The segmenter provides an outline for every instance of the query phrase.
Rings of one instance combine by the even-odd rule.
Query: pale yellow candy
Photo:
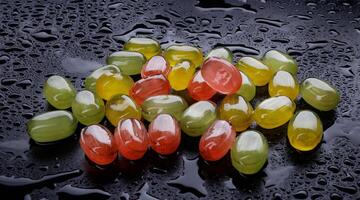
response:
[[[292,76],[293,75],[286,71],[278,71],[269,82],[268,87],[269,95],[272,96],[286,96],[293,100],[298,96],[299,92],[299,84],[296,78]]]
[[[168,76],[168,79],[172,88],[177,91],[186,89],[189,83],[192,79],[194,75],[195,71],[195,66],[189,61],[185,60],[180,62],[173,67],[172,67],[170,72]]]

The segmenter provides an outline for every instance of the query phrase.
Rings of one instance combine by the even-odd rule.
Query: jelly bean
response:
[[[66,109],[70,107],[72,102],[75,97],[76,93],[76,91],[72,83],[68,80],[62,77],[57,75],[52,75],[54,76],[49,77],[45,83],[43,92],[46,99],[52,106],[58,109]]]
[[[293,100],[298,96],[299,92],[299,84],[296,78],[292,76],[292,74],[288,72],[284,71],[278,71],[269,82],[268,87],[269,95],[272,96],[286,96]]]
[[[173,153],[176,151],[180,144],[181,138],[181,132],[178,123],[175,118],[168,114],[160,114],[150,123],[148,131],[148,135],[151,148],[156,152],[162,155],[168,155]]]
[[[118,67],[121,71],[122,74],[127,75],[131,75],[140,74],[142,67],[145,63],[146,59],[143,54],[139,53],[140,52],[126,51],[118,51],[120,52],[115,52],[108,56],[106,63],[109,65],[114,65]]]
[[[162,75],[155,75],[147,78],[138,80],[133,86],[131,89],[130,93],[131,97],[135,100],[138,105],[142,105],[143,101],[152,96],[170,94],[171,88],[169,83],[167,79]]]
[[[193,104],[184,111],[180,120],[181,128],[186,134],[193,137],[202,135],[216,119],[217,116],[216,111],[216,105],[213,103],[209,101],[200,101],[198,102]]]
[[[231,159],[233,167],[240,173],[249,175],[254,174],[260,171],[266,162],[268,157],[268,144],[266,138],[259,132],[250,130],[242,133],[236,138],[236,140],[231,149]]]
[[[237,66],[237,67],[251,79],[255,85],[256,86],[263,86],[267,84],[270,80],[272,76],[272,72],[271,69],[260,61],[255,58],[251,57],[243,57],[238,61]]]
[[[242,82],[241,75],[236,67],[234,66],[229,62],[223,59],[217,58],[212,57],[204,61],[204,62],[201,69],[202,78],[203,77],[207,84],[215,90],[223,94],[230,94],[234,93],[239,90]]]
[[[225,120],[231,123],[233,127],[237,132],[245,130],[251,125],[252,121],[252,117],[253,109],[250,103],[245,100],[242,96],[234,95],[229,95],[231,96],[226,96],[222,101],[220,105],[218,110],[220,119]]]
[[[32,139],[36,142],[41,143],[54,142],[68,137],[72,135],[76,130],[78,121],[70,112],[66,111],[59,110],[57,111],[53,111],[47,112],[37,115],[30,120],[27,124],[28,133]]]
[[[150,58],[144,65],[141,72],[141,76],[142,78],[146,78],[150,76],[161,74],[167,77],[169,72],[170,72],[170,68],[168,64],[165,59],[161,56],[154,56]]]
[[[119,152],[122,156],[130,160],[137,160],[143,157],[146,152],[148,148],[149,143],[148,141],[146,128],[142,122],[136,119],[126,119],[121,121],[120,121],[115,131],[114,136],[115,141]]]
[[[340,100],[340,95],[336,88],[335,88],[326,82],[315,78],[308,78],[302,82],[300,92],[303,99],[309,104],[313,107],[321,111],[328,111],[334,109],[338,104]]]
[[[303,110],[294,115],[290,121],[288,127],[287,135],[289,142],[291,146],[300,151],[308,151],[312,150],[321,142],[323,134],[323,128],[322,123],[319,118],[314,112],[307,110]]]
[[[236,136],[236,132],[235,131],[229,123],[223,120],[216,120],[209,128],[201,137],[199,144],[199,152],[203,159],[206,160],[211,161],[215,161],[219,160],[225,156],[230,149],[234,141]]]
[[[201,74],[201,71],[197,71],[195,75],[188,85],[188,92],[191,97],[192,98],[198,101],[204,100],[208,100],[209,99],[216,94],[216,91],[214,90],[206,83]]]
[[[117,126],[120,120],[128,118],[141,119],[141,109],[129,96],[121,94],[120,94],[113,96],[110,100],[106,102],[106,107],[105,114],[107,118],[111,123],[112,125]]]
[[[143,54],[146,58],[146,59],[150,59],[152,57],[161,53],[161,50],[159,42],[153,39],[147,38],[132,38],[124,44],[124,50],[139,52]]]
[[[168,77],[169,82],[172,88],[177,91],[186,89],[193,76],[195,72],[195,66],[189,61],[185,60],[178,63],[173,67],[172,67]]]
[[[130,76],[121,74],[122,73],[104,73],[106,74],[101,75],[96,82],[96,92],[102,99],[109,100],[113,95],[120,94],[124,94],[128,95],[130,91],[130,90],[134,84],[133,80]]]
[[[103,100],[99,97],[91,92],[86,90],[85,90],[78,93],[77,94],[72,104],[72,111],[74,115],[78,120],[81,123],[85,125],[97,124],[98,123],[104,118],[105,114],[105,108]]]
[[[274,73],[281,70],[284,71],[286,71],[290,73],[295,76],[296,76],[298,69],[298,67],[295,60],[293,58],[286,54],[277,50],[271,50],[267,52],[263,55],[262,62],[266,65],[271,68],[272,72]]]
[[[278,127],[284,124],[289,121],[291,117],[292,117],[296,107],[295,103],[289,98],[285,96],[276,96],[278,97],[273,97],[266,99],[259,104],[256,108],[254,112],[253,117],[257,124],[266,129],[270,129]]]
[[[172,45],[167,48],[164,52],[164,56],[167,61],[171,67],[175,66],[177,63],[183,60],[188,60],[192,62],[195,66],[196,67],[198,67],[202,64],[203,60],[203,56],[202,52],[199,48],[191,46],[185,45]]]
[[[113,162],[117,156],[116,145],[112,135],[109,130],[105,127],[100,125],[90,125],[90,126],[83,128],[80,135],[80,145],[86,156],[93,162],[99,165],[105,165],[109,164]]]
[[[156,96],[150,97],[145,100],[141,106],[142,108],[142,115],[147,121],[151,122],[158,114],[162,114],[166,113],[171,115],[179,121],[181,118],[182,114],[184,111],[188,106],[187,102],[182,97],[174,95],[160,95]]]
[[[85,80],[84,84],[86,89],[91,91],[92,92],[96,93],[96,82],[98,78],[102,75],[106,73],[118,73],[120,72],[119,68],[114,65],[106,65],[92,72]]]
[[[228,48],[224,47],[219,47],[212,49],[207,55],[205,59],[207,59],[211,57],[215,57],[224,59],[231,63],[233,60],[233,55],[232,53]]]
[[[256,91],[256,87],[252,81],[252,80],[248,78],[248,76],[244,73],[240,71],[240,72],[242,79],[242,84],[240,88],[236,93],[237,94],[243,96],[246,101],[250,101],[255,97]]]

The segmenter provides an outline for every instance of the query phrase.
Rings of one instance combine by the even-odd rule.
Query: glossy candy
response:
[[[213,103],[209,101],[200,101],[198,102],[193,104],[185,110],[183,114],[182,115],[180,123],[181,124],[181,128],[187,135],[192,136],[199,136],[205,133],[205,132],[211,124],[215,121],[217,116],[216,111],[216,105]]]
[[[150,123],[148,131],[148,135],[150,144],[152,149],[156,152],[162,155],[168,155],[173,153],[176,151],[180,144],[181,138],[181,132],[178,123],[175,118],[168,114],[160,114]]]
[[[202,63],[203,61],[203,56],[202,52],[199,48],[191,46],[185,45],[170,45],[164,52],[164,56],[167,61],[171,67],[175,66],[177,63],[183,60],[188,60],[192,62],[195,66],[195,67],[199,67]]]
[[[254,112],[253,117],[257,124],[266,129],[270,129],[278,127],[284,124],[289,121],[291,117],[292,117],[296,107],[295,103],[285,96],[276,96],[278,97],[273,97],[266,99],[259,104],[256,108]]]
[[[241,173],[249,175],[254,174],[260,171],[266,162],[268,157],[268,144],[266,138],[259,132],[250,130],[242,133],[236,138],[236,140],[231,149],[231,159],[233,167]]]
[[[72,111],[74,115],[79,121],[81,123],[85,125],[97,124],[98,123],[104,118],[105,114],[105,108],[103,100],[99,97],[90,91],[85,90],[78,93],[77,94],[72,104]]]
[[[216,94],[216,91],[213,89],[206,83],[201,74],[201,71],[197,71],[195,75],[191,81],[190,82],[187,89],[188,89],[188,93],[190,97],[198,101],[204,100],[208,100],[209,99]]]
[[[245,130],[250,126],[253,120],[252,119],[253,108],[252,108],[251,104],[246,101],[242,96],[234,95],[229,95],[231,96],[226,96],[222,101],[218,108],[219,116],[220,119],[225,120],[231,123],[233,127],[237,132]]]
[[[208,85],[216,91],[217,91],[223,94],[231,94],[237,92],[240,88],[242,82],[241,75],[236,67],[234,66],[229,62],[223,59],[217,58],[212,57],[204,61],[203,66],[202,64],[201,72],[202,76]]]
[[[134,84],[133,80],[130,76],[121,74],[122,73],[106,73],[102,75],[101,75],[96,82],[96,93],[103,99],[108,100],[113,96],[117,94],[124,94],[128,95],[131,88]]]
[[[115,52],[108,56],[106,61],[108,65],[114,65],[118,67],[121,71],[122,74],[127,75],[131,75],[140,74],[142,67],[145,63],[146,59],[143,54],[139,53],[140,52],[128,51],[117,51],[119,52]]]
[[[147,132],[145,127],[143,123],[136,119],[127,119],[120,121],[115,131],[114,136],[115,141],[119,152],[122,156],[130,160],[137,160],[143,157],[146,152],[148,148],[149,142],[147,136]]]
[[[75,97],[76,93],[76,91],[73,85],[69,80],[57,75],[52,75],[54,76],[49,77],[45,83],[43,92],[46,99],[52,106],[58,109],[66,109],[70,107],[72,102]]]
[[[293,58],[286,54],[277,50],[271,50],[267,52],[263,55],[262,62],[266,65],[271,68],[272,72],[275,73],[280,70],[289,72],[290,73],[295,76],[296,76],[298,69],[298,67],[295,60]]]
[[[111,123],[113,126],[117,126],[120,120],[128,118],[141,119],[141,109],[129,96],[121,94],[120,94],[113,96],[110,100],[106,102],[106,111],[105,113],[107,118]]]
[[[178,91],[186,89],[193,76],[195,72],[195,66],[189,61],[185,60],[178,63],[173,67],[172,67],[170,72],[168,76],[168,79],[171,86],[174,90]]]
[[[293,100],[298,96],[299,92],[299,84],[297,80],[291,73],[284,71],[279,71],[275,73],[275,74],[268,84],[268,89],[270,97],[271,96],[286,96]]]
[[[27,124],[27,129],[30,136],[35,142],[41,143],[54,142],[66,138],[70,136],[75,132],[78,122],[76,118],[68,111],[59,110],[57,111],[53,111],[47,112],[34,116]]]
[[[159,42],[153,39],[147,38],[132,38],[124,44],[124,50],[139,52],[143,54],[146,58],[146,59],[150,59],[152,57],[161,53],[161,50]]]
[[[309,104],[313,107],[321,111],[328,111],[334,109],[338,104],[340,100],[340,95],[338,91],[332,86],[326,82],[315,78],[308,78],[302,82],[300,92],[303,99]]]
[[[240,72],[242,79],[242,84],[240,88],[236,93],[237,94],[243,96],[245,100],[250,101],[255,97],[256,91],[256,87],[252,81],[246,74],[240,71]]]
[[[225,156],[230,149],[234,141],[236,136],[236,132],[235,131],[229,123],[223,120],[216,120],[208,129],[202,136],[199,143],[199,152],[203,159],[206,160],[211,161],[215,161],[219,160]]]
[[[231,63],[233,60],[233,55],[232,53],[228,48],[224,47],[219,47],[212,49],[207,55],[205,59],[205,60],[211,57],[215,57],[224,59]]]
[[[263,86],[267,84],[270,80],[272,76],[272,73],[271,69],[260,61],[255,58],[251,57],[243,57],[238,61],[237,66],[237,67],[251,79],[255,85],[256,86]]]
[[[170,67],[165,59],[161,56],[153,56],[145,63],[141,71],[141,76],[142,78],[146,78],[150,76],[161,74],[167,77],[170,71]]]
[[[170,94],[171,88],[168,80],[162,75],[155,75],[147,78],[138,80],[132,87],[130,92],[130,96],[135,100],[138,105],[142,105],[143,101],[152,96]]]
[[[90,125],[90,126],[83,128],[80,135],[80,145],[86,156],[93,162],[99,165],[105,165],[109,164],[114,161],[117,155],[116,149],[116,145],[114,141],[113,137],[109,130],[105,127],[100,125]]]
[[[295,114],[289,123],[288,127],[287,136],[291,146],[300,151],[309,151],[314,149],[321,141],[323,134],[323,128],[322,123],[319,118],[314,112],[308,110],[304,110]]]
[[[166,113],[171,115],[179,121],[181,118],[182,114],[188,106],[187,102],[182,97],[174,95],[160,95],[156,96],[150,97],[149,98],[145,100],[141,106],[142,108],[142,115],[147,121],[151,122],[158,114],[162,114]]]
[[[84,84],[86,89],[91,91],[92,92],[96,93],[96,82],[98,78],[102,75],[106,73],[118,73],[120,72],[119,68],[114,65],[107,65],[97,69],[90,74],[85,80]]]

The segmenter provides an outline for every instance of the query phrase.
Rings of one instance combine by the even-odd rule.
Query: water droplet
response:
[[[57,192],[58,195],[61,196],[68,198],[78,198],[97,199],[107,199],[111,197],[111,194],[105,191],[99,189],[87,188],[81,188],[73,186],[70,184],[68,185],[66,185],[59,189]]]

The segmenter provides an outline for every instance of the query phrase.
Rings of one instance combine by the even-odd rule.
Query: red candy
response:
[[[160,114],[150,123],[149,127],[148,132],[149,141],[152,149],[156,152],[163,155],[168,155],[174,153],[177,149],[180,144],[181,138],[181,133],[180,128],[178,123],[171,115],[167,114]]]
[[[148,148],[148,143],[147,132],[145,127],[142,122],[136,119],[127,119],[120,121],[116,129],[114,134],[114,138],[118,148],[119,153],[124,157],[130,160],[136,160],[142,158],[146,152]]]
[[[202,76],[208,85],[215,90],[223,94],[232,94],[237,92],[240,88],[242,83],[242,79],[238,69],[233,65],[226,60],[214,57],[211,57],[204,62],[202,66],[201,71]]]
[[[100,125],[92,125],[82,129],[80,137],[80,145],[87,157],[96,164],[103,165],[109,164],[114,161],[117,155],[116,149],[116,145],[110,132],[107,128]]]
[[[199,150],[200,154],[204,160],[212,161],[216,161],[220,159],[226,155],[226,154],[230,149],[234,141],[236,136],[236,132],[228,122],[223,120],[216,120],[208,129],[202,136],[199,143]]]
[[[217,93],[216,92],[216,91],[211,88],[205,81],[202,76],[200,71],[198,71],[190,82],[188,86],[188,94],[194,99],[198,101],[211,99],[210,98]]]
[[[145,63],[141,71],[141,76],[142,78],[146,78],[150,76],[162,74],[163,75],[166,77],[170,71],[170,68],[168,64],[165,59],[161,56],[153,56]]]
[[[171,88],[169,83],[167,79],[162,75],[156,75],[145,78],[146,79],[141,79],[136,82],[131,89],[130,93],[131,97],[135,100],[138,105],[142,105],[143,101],[152,96],[163,95],[170,94]]]

